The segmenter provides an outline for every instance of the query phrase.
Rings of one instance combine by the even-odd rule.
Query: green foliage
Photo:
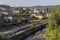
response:
[[[25,18],[17,18],[16,23],[25,23],[26,22],[27,24],[27,19]]]
[[[0,40],[8,40],[8,38],[4,37],[6,36],[0,35]]]
[[[0,23],[0,28],[5,28],[9,25],[7,24],[3,22],[4,23]]]
[[[46,40],[60,40],[60,29],[59,31],[60,27],[60,15],[58,11],[59,10],[54,10],[56,9],[52,10],[52,13],[50,17],[49,18],[49,22],[47,26],[45,34]]]
[[[36,28],[34,27],[38,24],[32,23],[30,26],[30,28]]]
[[[15,22],[9,23],[4,22],[0,23],[0,28],[11,28],[13,26],[18,26],[19,24],[23,24],[28,23],[28,20],[25,18],[17,18]]]

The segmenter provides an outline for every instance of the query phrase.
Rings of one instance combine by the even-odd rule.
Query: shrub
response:
[[[58,11],[54,9],[52,12],[51,16],[49,18],[49,22],[46,28],[46,30],[45,34],[46,40],[60,40],[60,15]]]

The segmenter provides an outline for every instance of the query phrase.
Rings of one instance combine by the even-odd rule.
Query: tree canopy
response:
[[[57,9],[53,9],[51,13],[51,16],[49,18],[49,22],[46,28],[45,37],[46,35],[46,40],[60,40],[60,14],[58,10]]]

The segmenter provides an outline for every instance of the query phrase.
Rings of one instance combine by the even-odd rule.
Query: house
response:
[[[21,12],[18,10],[12,10],[13,13],[19,14]]]
[[[4,15],[8,15],[10,13],[4,12],[1,13]]]
[[[38,19],[42,19],[43,17],[44,16],[39,13],[33,13],[32,15],[31,13],[31,17],[37,17]]]
[[[35,13],[39,13],[39,9],[38,11],[35,7],[33,12]]]
[[[0,22],[3,22],[3,17],[1,16],[3,16],[0,12]]]
[[[1,7],[0,8],[1,10],[5,10],[5,8]]]
[[[51,14],[52,13],[46,13],[46,17],[49,17]]]
[[[23,8],[23,10],[26,10],[26,8]]]
[[[17,19],[15,17],[11,16],[5,16],[4,19],[6,22],[13,22]]]
[[[7,17],[10,22],[12,22],[13,18],[12,16],[9,16]]]
[[[8,22],[14,22],[16,19],[17,18],[10,15],[8,14],[10,13],[4,12],[0,12],[0,22],[5,22],[3,21]]]
[[[20,10],[16,8],[12,8],[9,10],[13,13],[19,14],[20,12]]]
[[[0,12],[2,12],[6,11],[6,9],[2,7],[0,7]]]
[[[42,19],[43,17],[44,16],[40,15],[35,17],[39,18],[37,19]]]
[[[6,12],[0,12],[0,22],[4,22],[6,20],[3,18],[9,14]]]

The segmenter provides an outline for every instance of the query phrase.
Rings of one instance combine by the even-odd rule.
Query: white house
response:
[[[4,20],[8,22],[8,21],[13,22],[14,21],[12,16],[6,16],[5,15]]]
[[[40,13],[38,12],[40,11],[35,8],[33,12],[36,13]]]
[[[26,8],[23,8],[23,10],[26,10]]]
[[[4,12],[2,12],[2,14],[7,15],[10,13]]]
[[[1,7],[0,8],[1,10],[5,10],[5,8]]]

